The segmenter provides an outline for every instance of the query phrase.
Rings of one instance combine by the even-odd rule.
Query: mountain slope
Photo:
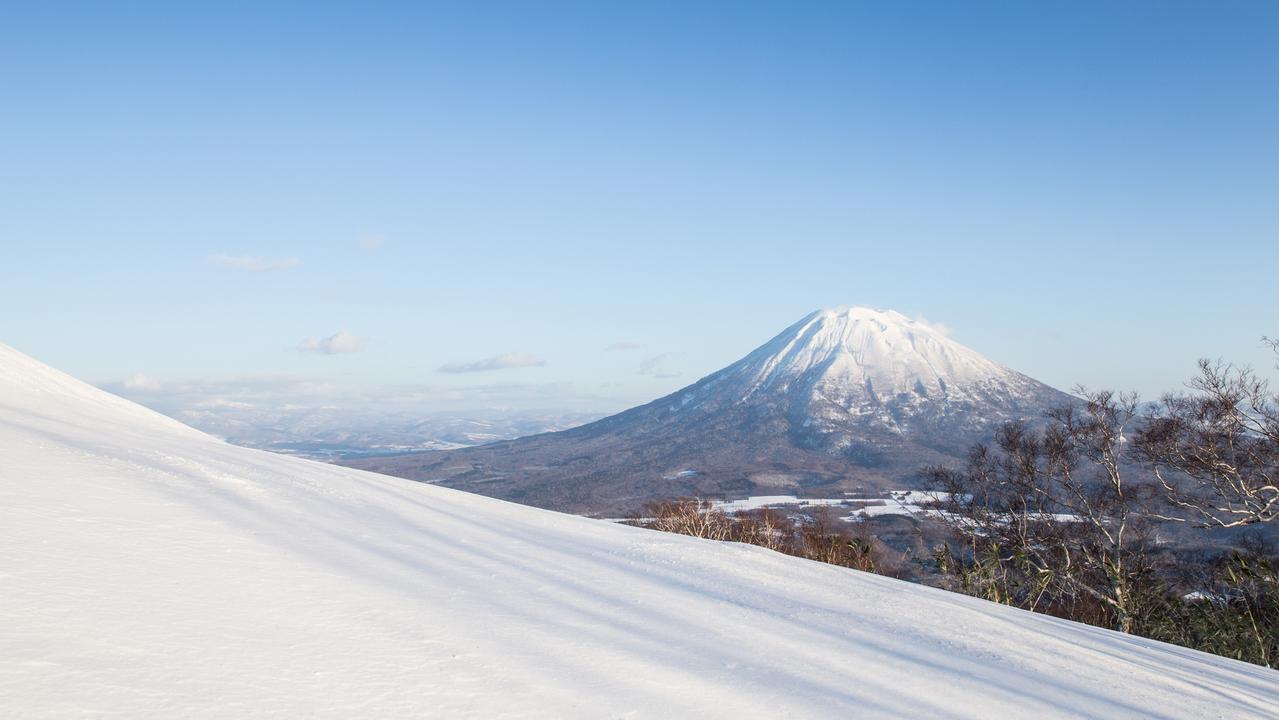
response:
[[[120,716],[125,717],[939,717],[1259,717],[1279,706],[1279,674],[1259,667],[744,546],[704,542],[534,509],[417,483],[227,445],[66,377],[0,345],[0,706],[12,717]]]
[[[903,487],[925,464],[957,461],[973,442],[987,439],[995,426],[1008,419],[1040,417],[1047,407],[1072,401],[1066,394],[997,364],[930,327],[892,311],[852,308],[815,311],[736,363],[655,402],[573,429],[466,449],[352,461],[350,465],[544,507],[575,512],[615,514],[639,509],[645,502],[688,494],[717,495],[776,494],[777,490],[818,492]]]

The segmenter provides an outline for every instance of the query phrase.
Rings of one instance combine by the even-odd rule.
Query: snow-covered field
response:
[[[228,445],[62,375],[0,344],[0,715],[17,718],[334,717],[743,717],[1053,717],[1252,718],[1274,716],[1279,708],[1279,672],[746,546],[713,543],[528,508],[441,488]]]
[[[854,523],[875,517],[894,515],[921,517],[945,517],[945,511],[936,508],[935,503],[948,499],[948,493],[936,491],[910,490],[890,490],[881,498],[802,498],[792,495],[751,496],[743,499],[727,501],[713,501],[711,505],[714,510],[734,514],[769,508],[800,508],[829,507],[854,510],[840,519],[845,522]],[[1080,520],[1080,516],[1060,513],[1038,515],[1043,519],[1050,519],[1060,522],[1074,522]]]
[[[732,514],[768,508],[801,508],[824,507],[846,508],[855,511],[841,519],[847,522],[856,522],[871,517],[886,515],[915,515],[920,516],[939,513],[928,505],[944,498],[945,493],[933,491],[907,490],[890,490],[882,497],[850,498],[802,498],[792,495],[751,496],[743,499],[727,501],[713,501],[713,509]]]
[[[712,508],[725,513],[737,513],[768,508],[793,507],[839,506],[853,504],[859,505],[869,501],[863,500],[859,501],[842,498],[801,498],[791,495],[771,495],[767,496],[752,496],[742,499],[727,501],[712,501]]]

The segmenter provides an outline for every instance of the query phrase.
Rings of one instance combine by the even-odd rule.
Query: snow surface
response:
[[[1279,708],[1279,672],[742,545],[715,543],[548,512],[413,482],[229,445],[90,387],[0,345],[0,714],[9,717],[416,717],[931,717],[935,718],[1062,717],[1236,718],[1274,716]]]

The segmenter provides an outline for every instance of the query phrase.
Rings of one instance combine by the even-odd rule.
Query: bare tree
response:
[[[1005,424],[997,434],[995,447],[977,445],[964,469],[931,468],[928,473],[940,494],[936,509],[964,543],[963,557],[945,551],[937,557],[944,571],[956,572],[965,591],[1034,610],[1041,609],[1079,618],[1081,605],[1099,606],[1117,630],[1132,632],[1136,602],[1133,584],[1150,573],[1144,506],[1152,497],[1150,483],[1135,483],[1126,476],[1126,433],[1138,410],[1136,396],[1080,390],[1085,402],[1050,411],[1046,428],[1037,430],[1018,422]]]
[[[1192,523],[1202,527],[1238,527],[1274,521],[1279,515],[1279,396],[1272,394],[1266,381],[1247,368],[1205,361],[1200,361],[1200,375],[1189,383],[1191,393],[1165,396],[1137,437],[1137,448],[1154,471],[1170,506],[1170,511],[1161,515],[1164,519]],[[1265,340],[1275,351],[1279,356],[1279,341]]]
[[[655,503],[648,507],[647,511],[651,518],[645,525],[657,530],[714,540],[727,540],[733,537],[733,523],[727,515],[715,509],[709,501],[696,498],[685,498],[677,500]]]
[[[840,524],[833,526],[821,518],[797,521],[770,509],[764,509],[737,515],[729,515],[715,508],[713,503],[693,497],[650,504],[646,508],[647,517],[634,519],[635,524],[652,529],[714,540],[722,540],[756,545],[786,554],[869,572],[900,576],[902,568],[893,563],[886,545],[863,527]]]

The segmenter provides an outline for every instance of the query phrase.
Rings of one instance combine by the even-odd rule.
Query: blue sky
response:
[[[1259,337],[1279,333],[1279,3],[837,3],[604,3],[294,4],[132,4],[126,9],[52,3],[0,9],[0,340],[86,379],[150,384],[254,378],[309,379],[344,387],[431,386],[464,406],[470,386],[485,386],[483,401],[615,409],[668,392],[732,361],[816,307],[861,303],[929,318],[989,357],[1052,384],[1136,388],[1151,396],[1188,378],[1198,357],[1218,356],[1268,367]]]

